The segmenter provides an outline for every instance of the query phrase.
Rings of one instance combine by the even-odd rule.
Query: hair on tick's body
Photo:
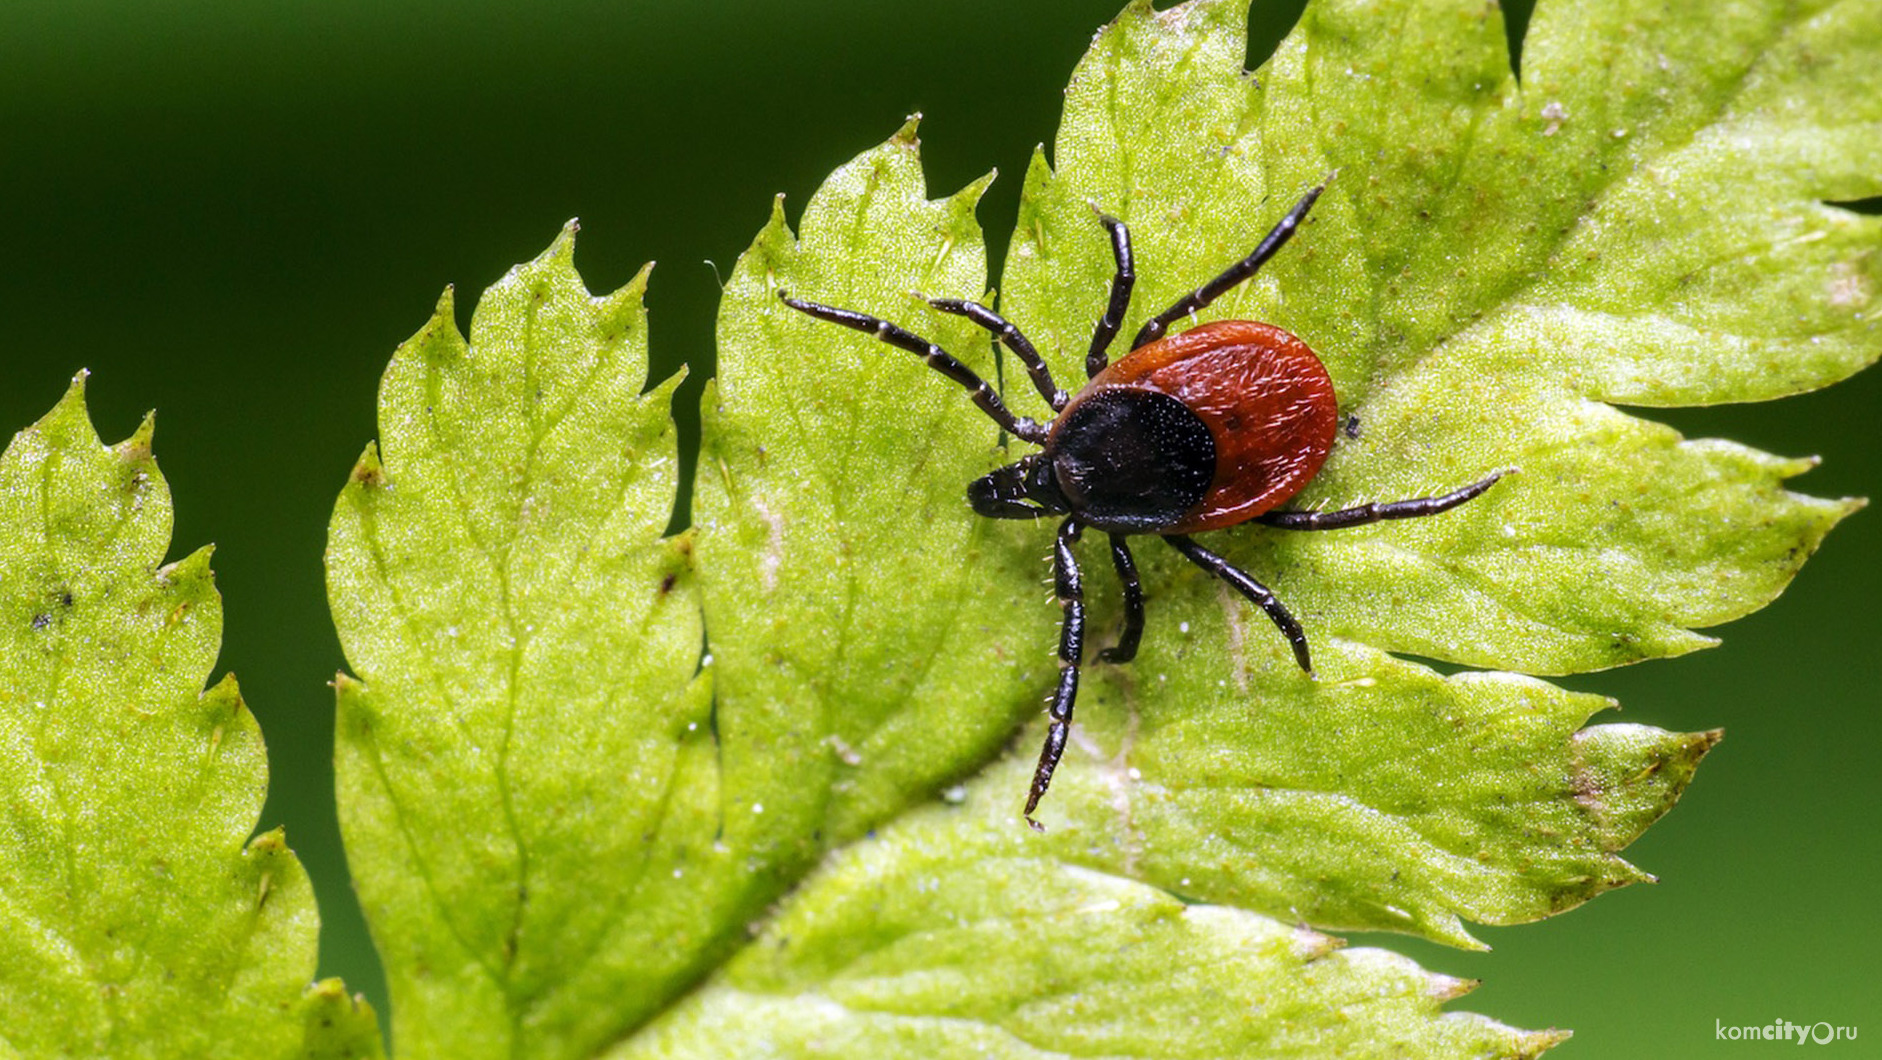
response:
[[[1297,622],[1271,590],[1188,535],[1253,521],[1293,530],[1327,530],[1440,513],[1479,496],[1501,477],[1501,471],[1447,494],[1323,512],[1276,510],[1318,474],[1341,428],[1335,392],[1324,366],[1303,341],[1277,326],[1251,321],[1218,321],[1166,336],[1167,329],[1250,277],[1290,239],[1326,186],[1324,182],[1306,193],[1250,253],[1143,324],[1125,356],[1111,364],[1108,355],[1128,308],[1136,276],[1129,232],[1123,221],[1101,214],[1116,262],[1106,307],[1094,329],[1086,360],[1088,383],[1072,395],[1057,387],[1042,357],[1018,328],[984,305],[957,299],[929,299],[933,309],[969,318],[1014,352],[1055,415],[1049,424],[1014,415],[982,378],[938,346],[886,320],[777,293],[784,304],[807,315],[867,333],[915,355],[968,390],[974,403],[1007,432],[1042,449],[968,484],[967,495],[974,512],[989,518],[1034,520],[1062,515],[1053,553],[1054,591],[1065,613],[1059,643],[1060,677],[1049,706],[1050,726],[1023,812],[1029,824],[1066,746],[1084,655],[1085,615],[1081,575],[1073,546],[1087,527],[1106,534],[1124,595],[1125,623],[1117,644],[1099,654],[1100,661],[1122,663],[1136,656],[1144,625],[1144,594],[1127,538],[1153,534],[1260,607],[1289,641],[1302,671],[1313,672],[1307,638]]]

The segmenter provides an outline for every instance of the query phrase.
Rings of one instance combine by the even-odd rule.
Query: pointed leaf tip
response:
[[[271,858],[277,856],[288,849],[285,838],[285,826],[277,826],[253,837],[246,848],[250,855],[261,858]]]
[[[384,1056],[375,1010],[362,994],[348,992],[343,982],[336,977],[311,983],[302,1001],[306,1029],[303,1044],[303,1060],[377,1060]]]
[[[113,447],[120,458],[128,461],[137,462],[151,459],[156,410],[148,410],[133,433]]]
[[[88,381],[90,373],[88,369],[75,374],[55,405],[33,425],[32,429],[69,444],[87,441],[100,446],[104,445],[90,420],[87,396]]]
[[[1433,972],[1428,974],[1427,985],[1427,995],[1438,1002],[1447,1002],[1459,999],[1469,994],[1482,984],[1478,979],[1461,978]]]
[[[371,488],[385,485],[385,475],[380,456],[377,442],[369,442],[356,462],[350,474],[350,480],[364,487]]]
[[[1552,1028],[1529,1033],[1526,1043],[1533,1051],[1525,1053],[1519,1060],[1537,1057],[1572,1038],[1574,1031],[1567,1029]]]
[[[627,283],[605,297],[604,301],[611,305],[618,301],[632,301],[636,306],[640,305],[650,285],[651,275],[658,263],[653,260],[648,260],[640,267]]]
[[[950,201],[955,204],[957,209],[964,207],[971,214],[986,191],[997,178],[998,174],[997,168],[992,168],[988,172],[966,184],[950,197]]]
[[[541,263],[552,262],[563,263],[572,262],[576,238],[580,229],[579,219],[572,218],[561,227],[548,249],[536,260]]]
[[[158,569],[158,578],[171,585],[197,580],[209,582],[213,585],[211,562],[215,547],[214,543],[207,543],[181,558]]]

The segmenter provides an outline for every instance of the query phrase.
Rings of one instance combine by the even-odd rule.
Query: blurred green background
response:
[[[1062,85],[1093,32],[1122,0],[956,0],[950,2],[683,0],[406,3],[217,0],[186,5],[6,0],[0,29],[0,434],[20,429],[48,409],[77,369],[90,367],[93,416],[108,441],[125,436],[148,407],[160,409],[157,453],[177,499],[175,555],[212,541],[227,614],[221,666],[236,673],[267,735],[274,781],[262,826],[282,825],[313,876],[325,921],[320,966],[384,1003],[382,980],[351,893],[332,806],[330,677],[344,662],[326,613],[321,558],[330,504],[374,427],[376,381],[394,345],[419,328],[446,282],[460,286],[460,312],[511,264],[537,255],[569,216],[584,220],[577,261],[593,290],[613,289],[647,258],[661,261],[649,295],[657,377],[688,361],[697,369],[681,398],[684,437],[697,437],[691,405],[710,366],[717,280],[763,222],[774,192],[787,192],[793,215],[824,174],[920,110],[932,190],[952,190],[995,165],[1003,172],[980,209],[996,258],[1004,249],[1029,151],[1055,132]],[[1846,1054],[1882,1055],[1882,813],[1881,517],[1854,516],[1777,604],[1726,629],[1722,649],[1571,682],[1623,698],[1627,720],[1729,732],[1682,805],[1631,852],[1664,882],[1619,892],[1545,924],[1483,931],[1495,953],[1465,954],[1385,936],[1367,938],[1486,985],[1460,1005],[1524,1026],[1574,1027],[1567,1056],[1707,1056],[1764,1046],[1714,1041],[1714,1024],[1829,1021],[1868,1032]],[[1822,495],[1882,494],[1882,372],[1781,404],[1663,413],[1684,430],[1826,459],[1801,487]],[[1255,14],[1250,65],[1264,58],[1298,15],[1298,2],[1262,3]]]

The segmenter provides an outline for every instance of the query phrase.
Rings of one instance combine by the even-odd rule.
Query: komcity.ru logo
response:
[[[1812,1024],[1798,1024],[1782,1019],[1763,1025],[1725,1025],[1722,1020],[1715,1019],[1715,1040],[1767,1040],[1803,1044],[1807,1042],[1826,1045],[1839,1041],[1852,1041],[1857,1038],[1858,1028],[1851,1026],[1834,1026],[1827,1022],[1819,1022]]]

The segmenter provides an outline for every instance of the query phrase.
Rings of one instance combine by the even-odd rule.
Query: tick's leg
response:
[[[1311,675],[1312,669],[1308,643],[1300,626],[1274,594],[1250,576],[1221,557],[1182,535],[1168,535],[1163,538],[1190,560],[1206,571],[1224,581],[1262,609],[1292,645],[1295,657],[1301,669]]]
[[[1102,662],[1123,663],[1133,659],[1138,650],[1144,625],[1144,597],[1138,572],[1124,535],[1112,533],[1109,537],[1113,562],[1123,589],[1125,605],[1125,623],[1117,644],[1101,652],[1099,657]]]
[[[1484,493],[1507,472],[1499,471],[1478,482],[1443,495],[1390,502],[1378,502],[1330,512],[1270,511],[1256,518],[1267,525],[1296,530],[1332,530],[1388,520],[1412,518],[1434,515],[1459,506]]]
[[[968,390],[975,404],[1001,427],[1015,436],[1027,441],[1040,442],[1046,437],[1047,427],[1031,419],[1016,417],[982,379],[970,369],[938,346],[894,324],[863,313],[791,298],[786,291],[779,290],[779,298],[788,306],[815,318],[872,334],[882,341],[920,356],[928,365]]]
[[[1262,265],[1288,241],[1326,186],[1324,181],[1304,195],[1248,256],[1232,265],[1207,283],[1181,298],[1168,308],[1144,324],[1132,342],[1132,349],[1138,348],[1163,336],[1170,324],[1207,306],[1227,291],[1255,274]]]
[[[1064,612],[1059,649],[1060,677],[1049,707],[1050,725],[1024,810],[1027,822],[1037,832],[1044,828],[1031,816],[1047,789],[1064,750],[1077,692],[1084,637],[1084,607],[1081,578],[1073,548],[1083,528],[1076,519],[1067,518],[1061,525],[1055,544],[1054,569],[1056,594]]]
[[[1123,318],[1128,309],[1135,280],[1132,250],[1128,228],[1120,219],[1100,213],[1100,222],[1110,235],[1115,266],[1106,309],[1095,327],[1086,362],[1088,377],[1095,377],[1107,367],[1109,348],[1122,326]]]
[[[995,339],[1014,351],[1025,366],[1034,386],[1054,411],[1062,410],[1069,399],[1066,392],[1057,387],[1046,364],[1030,342],[1017,327],[986,307],[974,302],[955,299],[929,299],[929,304],[937,310],[965,317],[990,332]]]

